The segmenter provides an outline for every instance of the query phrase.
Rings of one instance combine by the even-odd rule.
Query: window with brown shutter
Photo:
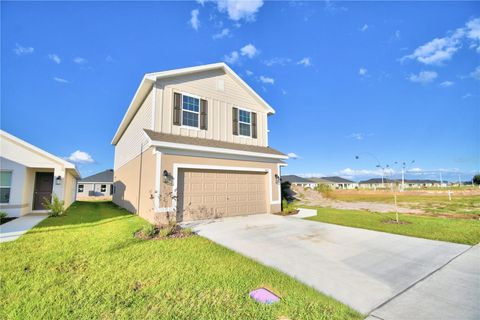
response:
[[[233,135],[238,135],[238,108],[233,107],[232,110],[232,121]]]
[[[200,110],[200,129],[203,130],[207,130],[208,128],[208,105],[207,101],[202,99],[201,101]]]
[[[257,138],[257,114],[253,112],[251,114],[252,120],[251,124],[252,128],[252,138]]]
[[[174,92],[173,111],[173,124],[176,125],[180,126],[181,124],[181,105],[182,95],[179,93]]]

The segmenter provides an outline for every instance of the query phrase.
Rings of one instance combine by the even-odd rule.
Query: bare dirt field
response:
[[[480,190],[475,189],[471,190],[458,190],[452,191],[450,199],[448,195],[448,190],[417,190],[397,192],[397,204],[398,212],[411,214],[464,219],[480,219]],[[294,186],[292,190],[300,205],[328,207],[346,210],[365,210],[373,212],[395,212],[396,208],[394,202],[394,193],[390,191],[356,190],[336,190],[331,192],[326,195],[314,190]]]

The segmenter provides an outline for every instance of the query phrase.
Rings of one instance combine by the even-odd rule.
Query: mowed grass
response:
[[[476,195],[459,195],[452,192],[452,200],[450,201],[447,194],[437,195],[410,195],[401,193],[397,193],[397,201],[400,205],[404,205],[413,208],[421,209],[428,213],[437,214],[452,214],[450,215],[460,214],[480,216],[480,196]],[[389,193],[367,194],[359,192],[340,193],[336,192],[330,192],[329,197],[337,200],[354,202],[358,201],[365,202],[376,202],[394,204],[394,198],[393,193]]]
[[[386,221],[395,219],[395,213],[376,213],[367,211],[353,210],[343,210],[331,208],[317,208],[317,216],[311,217],[306,219],[347,226],[386,232],[395,234],[459,243],[474,245],[480,242],[480,220],[453,219],[419,216],[403,214],[399,215],[401,222],[408,222],[405,224],[400,224],[386,223]]]
[[[65,217],[49,218],[16,241],[0,245],[2,257],[0,276],[0,319],[7,319],[280,319],[284,317],[290,319],[362,319],[361,315],[348,307],[318,292],[271,268],[259,264],[199,236],[180,239],[156,240],[141,240],[134,238],[133,233],[147,223],[143,219],[130,214],[110,203],[100,203],[76,202],[68,211]],[[281,302],[271,305],[259,304],[249,298],[249,291],[260,287],[266,287],[281,296]]]

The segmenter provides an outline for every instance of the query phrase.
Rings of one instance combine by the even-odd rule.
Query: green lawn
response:
[[[416,237],[474,245],[480,242],[480,220],[452,219],[434,217],[430,217],[400,214],[400,221],[408,222],[408,224],[395,224],[385,223],[386,220],[395,219],[395,213],[373,213],[368,211],[350,210],[344,210],[329,208],[317,208],[317,216],[306,218],[310,220],[318,221],[347,226],[373,230]]]
[[[398,205],[405,205],[412,208],[417,208],[433,214],[454,214],[475,215],[480,217],[480,196],[469,196],[452,194],[452,200],[450,201],[447,194],[439,195],[411,195],[399,193],[397,196]],[[394,199],[393,194],[386,193],[370,194],[350,192],[348,193],[341,193],[331,192],[329,196],[334,199],[344,201],[353,201],[376,202],[387,203],[394,204]]]
[[[76,202],[68,211],[66,216],[58,218],[49,218],[16,241],[0,245],[2,257],[0,276],[0,319],[7,319],[226,319],[362,319],[361,315],[344,305],[316,291],[273,269],[259,264],[199,236],[180,239],[138,241],[132,234],[146,223],[143,219],[128,213],[109,203],[98,203]],[[249,291],[259,287],[267,287],[281,296],[282,300],[275,305],[262,305],[251,300],[248,295]]]

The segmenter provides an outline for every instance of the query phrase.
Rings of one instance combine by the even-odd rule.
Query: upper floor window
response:
[[[79,184],[78,186],[78,190],[76,190],[80,193],[83,193],[84,191],[84,185],[83,184]]]
[[[245,110],[239,109],[239,135],[251,137],[251,112]]]
[[[183,94],[182,99],[182,125],[192,127],[199,128],[200,103],[200,99],[184,95]]]
[[[0,171],[0,203],[9,203],[10,201],[11,181],[12,176],[12,172],[10,171]]]
[[[101,186],[101,192],[106,192],[106,186],[107,185],[103,184]]]

